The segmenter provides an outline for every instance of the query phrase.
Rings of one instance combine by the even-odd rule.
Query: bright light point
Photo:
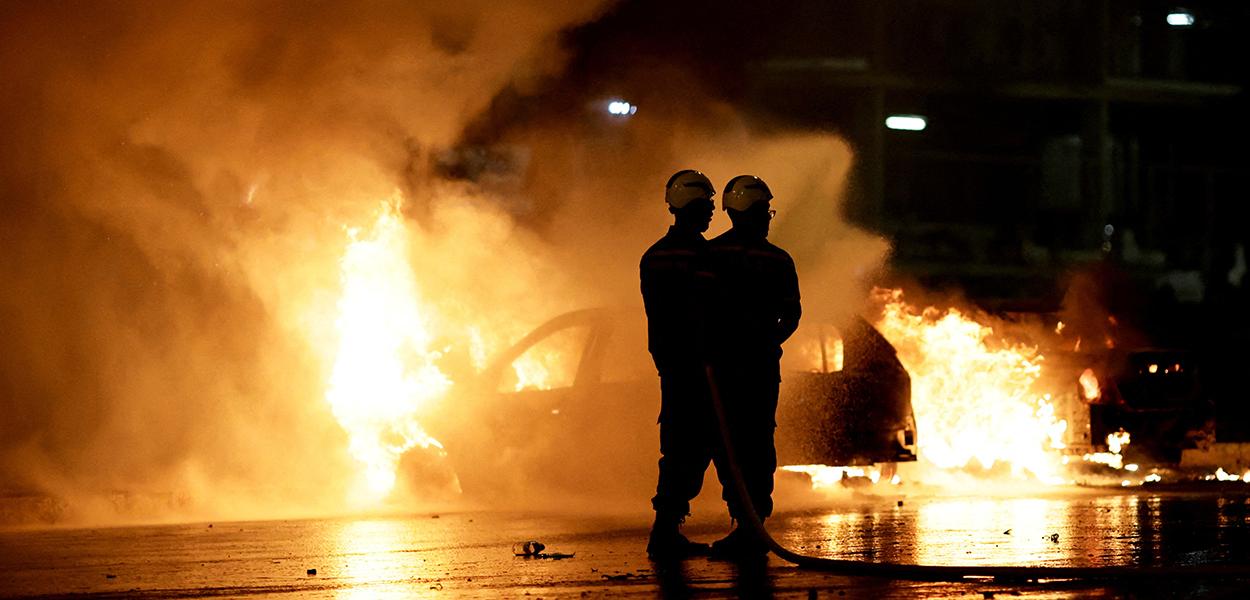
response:
[[[1135,464],[1128,464],[1124,466],[1125,470],[1132,472],[1135,472],[1139,470],[1139,465]]]
[[[920,115],[906,115],[900,114],[887,117],[885,123],[887,128],[894,130],[915,131],[921,131],[925,129],[927,125],[927,119]]]
[[[1127,480],[1122,480],[1121,485],[1123,487],[1127,487],[1131,485],[1131,482]]]
[[[608,103],[607,108],[608,113],[617,116],[627,116],[635,114],[637,111],[637,106],[622,100],[613,100]]]
[[[1193,14],[1185,11],[1174,11],[1176,12],[1169,13],[1166,18],[1169,25],[1176,27],[1188,27],[1193,26],[1195,22],[1195,18]]]
[[[1144,481],[1149,482],[1159,482],[1163,478],[1159,475],[1153,473],[1148,475],[1144,479]]]

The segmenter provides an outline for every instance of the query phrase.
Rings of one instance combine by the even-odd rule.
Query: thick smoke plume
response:
[[[628,142],[605,153],[567,140],[587,138],[573,114],[512,129],[500,141],[526,148],[531,158],[519,190],[501,192],[444,180],[433,165],[502,89],[522,95],[558,75],[563,57],[557,32],[595,17],[597,5],[536,1],[508,3],[458,2],[452,9],[405,2],[339,3],[40,3],[10,6],[0,29],[0,121],[6,134],[0,142],[0,277],[7,291],[0,297],[0,399],[0,496],[56,499],[38,504],[47,519],[97,521],[110,518],[242,517],[340,511],[354,468],[345,436],[325,400],[343,253],[353,228],[368,227],[382,202],[400,195],[412,237],[411,262],[453,377],[480,367],[489,355],[559,311],[595,304],[638,304],[636,258],[667,226],[661,184],[674,169],[703,168],[719,184],[748,171],[768,179],[779,199],[775,239],[798,258],[810,316],[834,318],[864,297],[860,279],[880,263],[886,244],[840,223],[838,204],[851,153],[843,143],[824,135],[760,138],[741,125],[732,109],[711,103],[697,116],[652,104],[640,110]],[[694,94],[671,99],[672,106],[703,106]],[[648,440],[636,452],[655,453]]]
[[[7,6],[0,45],[3,195],[0,320],[5,348],[0,366],[5,410],[0,422],[0,484],[6,492],[106,499],[104,506],[147,498],[248,497],[273,489],[275,497],[332,498],[344,465],[341,436],[324,403],[323,357],[310,350],[334,323],[307,321],[333,315],[336,263],[346,241],[343,227],[363,223],[397,189],[410,197],[408,208],[418,221],[430,198],[428,166],[431,150],[453,144],[462,126],[503,87],[531,85],[559,69],[554,34],[595,14],[594,3],[524,2],[503,4],[469,1],[450,8],[410,2],[314,3],[39,3]]]

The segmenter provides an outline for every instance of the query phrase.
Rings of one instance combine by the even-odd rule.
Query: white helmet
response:
[[[727,183],[722,200],[722,208],[744,211],[760,201],[765,202],[773,198],[770,190],[763,180],[755,176],[749,175],[740,175],[732,179]]]
[[[696,199],[711,199],[715,194],[715,190],[710,180],[699,171],[691,169],[676,172],[666,184],[665,199],[668,204],[674,208],[680,209]]]

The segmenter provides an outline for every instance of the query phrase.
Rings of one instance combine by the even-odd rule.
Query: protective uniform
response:
[[[708,273],[706,266],[706,241],[700,232],[707,227],[705,221],[701,227],[673,227],[644,253],[640,263],[641,289],[648,322],[648,345],[661,380],[661,408],[659,417],[661,446],[657,492],[651,503],[657,514],[657,523],[665,525],[675,534],[676,524],[689,513],[689,501],[698,495],[711,457],[716,434],[705,372],[703,329],[707,308]],[[666,185],[666,201],[675,212],[697,200],[708,201],[715,193],[710,181],[698,171],[686,170],[675,174]]]
[[[689,511],[689,501],[699,494],[705,472],[711,460],[715,434],[700,338],[706,306],[701,306],[700,299],[706,297],[708,275],[705,264],[707,242],[699,233],[683,232],[670,228],[669,232],[646,251],[640,263],[641,286],[648,323],[648,345],[661,379],[661,408],[659,417],[661,446],[657,492],[651,503],[657,513],[685,516]]]
[[[801,312],[797,273],[792,258],[782,249],[768,242],[764,235],[748,236],[736,227],[708,242],[708,261],[712,274],[713,320],[715,327],[710,329],[709,354],[738,462],[755,509],[760,518],[769,517],[772,511],[773,476],[777,465],[774,437],[780,376],[781,345],[797,328]],[[741,522],[746,511],[734,493],[728,470],[719,466],[724,457],[717,451],[718,473],[731,516]],[[724,197],[725,204],[733,209],[735,200],[747,209],[751,205],[734,198],[734,179]],[[772,197],[764,186],[765,200]]]

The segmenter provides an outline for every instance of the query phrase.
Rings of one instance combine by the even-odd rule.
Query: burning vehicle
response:
[[[613,490],[654,485],[654,467],[658,452],[659,385],[646,345],[642,310],[598,308],[566,313],[549,320],[500,354],[475,382],[473,428],[489,428],[490,444],[459,442],[481,436],[459,435],[431,421],[431,430],[442,440],[466,494],[516,493],[509,489],[509,473],[529,487],[539,482],[563,490]],[[777,449],[780,465],[885,465],[916,460],[917,431],[910,401],[910,379],[889,342],[866,321],[857,318],[841,332],[829,325],[802,327],[786,347],[778,411]]]
[[[1101,441],[1115,438],[1125,432],[1131,435],[1132,444],[1124,450],[1126,461],[1133,463],[1175,465],[1181,461],[1182,452],[1214,434],[1214,405],[1202,386],[1199,360],[1191,353],[1184,350],[1145,348],[1127,351],[1112,350],[1097,358],[1095,367],[1083,371],[1079,379],[1079,393],[1088,406],[1088,432],[1096,450],[1108,450],[1101,446]]]

